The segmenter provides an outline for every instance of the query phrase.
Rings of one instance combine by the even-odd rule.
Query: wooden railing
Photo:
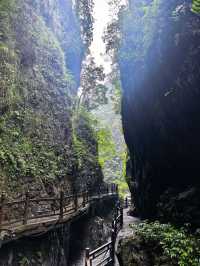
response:
[[[78,193],[74,193],[70,195],[66,195],[62,189],[59,195],[54,197],[31,198],[30,193],[26,193],[22,200],[12,201],[8,202],[4,194],[2,194],[0,200],[0,229],[3,230],[12,226],[26,225],[34,222],[34,220],[45,218],[51,219],[57,217],[58,220],[62,220],[65,215],[73,214],[80,209],[82,209],[95,198],[97,198],[103,195],[116,194],[118,193],[118,187],[114,184],[108,184],[101,187],[94,193],[83,191]]]
[[[116,240],[118,232],[122,229],[123,225],[123,209],[120,204],[119,201],[115,208],[114,217],[112,223],[111,240],[107,242],[107,243],[96,249],[92,251],[91,252],[89,248],[86,248],[85,253],[85,266],[113,266],[115,263],[115,248]]]

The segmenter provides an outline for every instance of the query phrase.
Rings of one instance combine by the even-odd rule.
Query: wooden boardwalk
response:
[[[64,193],[62,190],[59,197],[50,198],[46,198],[30,199],[28,193],[24,200],[18,201],[8,202],[7,203],[3,196],[1,199],[0,212],[0,246],[11,241],[13,241],[26,236],[35,236],[46,233],[49,231],[61,226],[65,223],[78,219],[89,212],[91,206],[96,202],[106,199],[117,197],[117,187],[112,184],[106,188],[96,194],[91,195],[86,191],[68,196],[64,195]]]

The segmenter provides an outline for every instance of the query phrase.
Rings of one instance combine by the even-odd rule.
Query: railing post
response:
[[[25,205],[24,214],[23,221],[23,225],[26,225],[28,220],[29,205],[30,196],[29,198],[29,192],[27,191],[25,195]]]
[[[62,188],[60,191],[60,215],[59,213],[60,219],[63,219],[63,214],[64,200],[64,192]]]
[[[86,192],[84,190],[83,195],[83,203],[82,204],[84,208],[86,204]]]
[[[4,219],[4,209],[5,197],[5,193],[2,193],[0,203],[0,228],[2,224]]]
[[[121,206],[120,211],[120,227],[123,228],[123,208]]]
[[[76,192],[75,191],[74,198],[74,206],[76,212],[78,208],[78,197]]]
[[[90,259],[90,250],[91,249],[87,248],[85,250],[85,266],[92,266],[92,263]]]
[[[116,237],[116,233],[114,229],[112,229],[111,240],[111,254],[110,254],[112,262],[112,265],[115,265],[115,247]]]

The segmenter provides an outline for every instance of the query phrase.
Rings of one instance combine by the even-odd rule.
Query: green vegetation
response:
[[[125,34],[126,38],[125,37],[123,41],[123,36],[122,37],[122,43],[119,55],[121,60],[126,60],[130,61],[135,60],[139,61],[144,59],[152,43],[159,21],[158,17],[160,10],[161,4],[161,0],[153,0],[148,5],[145,1],[141,1],[134,10],[127,10],[124,12],[122,12],[120,21],[122,34],[123,35]],[[133,9],[134,4],[131,4]],[[125,40],[128,38],[127,42]]]
[[[41,186],[47,182],[50,183],[57,178],[61,178],[65,176],[70,167],[69,162],[62,154],[58,155],[58,147],[49,145],[45,139],[40,139],[36,136],[34,136],[34,127],[38,124],[43,124],[36,116],[34,119],[34,114],[26,112],[23,117],[19,112],[15,111],[8,114],[9,119],[15,121],[11,126],[4,115],[4,117],[0,119],[0,169],[1,167],[0,177],[4,179],[4,183],[1,188],[13,192],[20,192],[25,184],[23,184],[23,180],[28,177],[30,178]],[[23,122],[28,118],[33,127],[32,135],[25,135],[23,129]]]
[[[98,145],[99,149],[99,162],[102,168],[105,166],[105,162],[116,156],[116,153],[115,144],[113,140],[111,131],[103,127],[101,128],[99,128],[97,132]]]
[[[78,114],[76,114],[76,117],[74,121],[73,132],[73,145],[76,158],[77,157],[79,164],[79,168],[84,167],[85,162],[88,161],[93,162],[98,160],[97,157],[97,153],[93,152],[93,148],[94,148],[93,144],[96,145],[95,139],[96,141],[97,137],[95,133],[94,128],[96,124],[96,121],[88,111],[82,107],[78,110]]]
[[[200,14],[200,0],[193,0],[192,9],[193,12],[199,14]]]
[[[125,151],[120,154],[120,159],[122,163],[122,169],[121,173],[116,179],[114,182],[117,184],[118,184],[119,189],[119,193],[120,197],[125,198],[126,195],[129,190],[128,184],[126,178],[127,173],[126,172],[127,156],[127,152]]]
[[[75,86],[73,77],[67,67],[66,56],[66,51],[72,42],[67,42],[68,34],[63,36],[63,40],[66,50],[63,49],[63,44],[60,40],[58,31],[64,33],[67,29],[62,26],[61,16],[57,21],[56,27],[57,33],[48,25],[44,16],[40,11],[42,3],[34,3],[28,7],[25,1],[16,4],[14,0],[8,1],[0,0],[0,71],[1,75],[0,86],[0,182],[1,190],[5,190],[10,196],[23,193],[27,186],[39,191],[43,191],[63,180],[68,181],[65,177],[69,175],[74,164],[74,156],[70,141],[72,102],[71,94]],[[52,16],[55,16],[52,10]]]
[[[116,145],[117,145],[114,141],[111,130],[107,127],[103,126],[97,126],[97,136],[98,144],[99,162],[103,170],[105,168],[106,171],[110,171],[111,172],[113,176],[109,178],[109,181],[111,181],[119,185],[119,193],[121,197],[123,197],[127,194],[128,188],[128,186],[125,180],[126,172],[126,152],[124,152],[118,153]],[[116,165],[116,161],[120,161],[120,163]]]
[[[113,82],[114,87],[114,91],[112,93],[111,98],[113,102],[114,106],[114,111],[117,113],[115,114],[120,114],[121,112],[121,106],[122,92],[121,83],[119,79],[115,79]]]
[[[94,5],[93,0],[75,0],[76,8],[80,21],[82,36],[82,38],[86,48],[88,48],[90,45],[92,41],[93,37],[93,18],[92,14],[93,8]]]
[[[74,114],[73,124],[72,141],[72,152],[74,159],[74,164],[75,172],[77,180],[77,185],[81,187],[87,186],[90,188],[92,188],[96,182],[101,182],[103,177],[100,166],[98,160],[98,147],[96,130],[97,122],[94,118],[91,113],[87,111],[82,105]]]
[[[114,180],[114,183],[118,185],[119,190],[119,194],[120,198],[124,199],[126,197],[127,193],[129,190],[129,189],[128,185],[124,179],[118,179]]]
[[[83,0],[75,2],[80,21],[73,21],[73,13],[71,9],[63,13],[59,5],[49,3],[48,10],[45,9],[43,1],[35,1],[28,3],[24,0],[19,3],[15,0],[0,0],[0,71],[1,75],[0,86],[0,190],[5,190],[8,195],[15,196],[21,194],[29,187],[42,192],[46,190],[52,191],[55,187],[65,182],[71,182],[73,176],[81,178],[88,176],[88,183],[95,182],[97,173],[100,173],[99,178],[102,178],[98,161],[98,147],[101,154],[99,160],[102,168],[109,159],[114,160],[118,157],[124,158],[122,154],[117,154],[115,145],[110,132],[105,129],[101,128],[96,131],[97,126],[89,111],[107,103],[106,93],[108,89],[102,82],[105,77],[102,67],[96,66],[92,57],[89,65],[84,68],[81,85],[83,89],[78,104],[73,102],[76,87],[74,78],[75,74],[80,77],[77,60],[81,61],[83,52],[76,23],[81,23],[83,40],[86,47],[91,43],[92,37],[93,19],[91,13],[93,6],[93,1]],[[116,108],[119,113],[120,89],[119,85],[116,81]],[[116,174],[116,179],[120,178],[120,187],[125,187],[121,172]]]
[[[144,221],[143,223],[137,224],[132,225],[132,227],[138,236],[140,236],[143,240],[146,245],[154,246],[154,252],[156,247],[158,251],[161,249],[161,254],[156,255],[162,255],[166,256],[171,264],[169,265],[190,266],[200,266],[200,235],[198,234],[195,235],[188,232],[188,230],[184,228],[179,229],[174,227],[173,225],[167,224],[161,224],[158,222],[153,222],[149,223]]]
[[[150,47],[151,44],[154,36],[154,32],[156,32],[157,27],[157,23],[156,19],[155,19],[159,12],[160,2],[162,1],[158,0],[154,0],[150,6],[144,6],[142,7],[144,12],[143,20],[144,26],[144,35],[143,39],[144,47],[144,54],[147,52]]]
[[[101,105],[102,105],[107,103],[107,99],[106,95],[108,88],[104,85],[100,83],[105,79],[105,75],[102,66],[97,66],[94,60],[95,59],[91,57],[90,59],[89,57],[83,66],[83,69],[81,77],[81,89],[80,94],[78,99],[77,108],[79,108],[82,106],[88,110],[89,111],[95,109]]]

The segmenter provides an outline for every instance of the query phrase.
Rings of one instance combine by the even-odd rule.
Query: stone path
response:
[[[141,221],[137,218],[132,216],[129,216],[127,213],[129,209],[128,208],[123,210],[124,217],[124,221],[123,228],[119,231],[116,242],[116,251],[120,240],[129,236],[132,234],[133,234],[133,230],[131,229],[129,225],[134,223],[138,223]],[[116,256],[115,262],[115,266],[119,266],[118,260]]]
[[[118,241],[122,238],[126,237],[133,233],[133,231],[130,227],[129,225],[131,224],[140,222],[139,218],[133,217],[134,216],[129,216],[127,213],[129,209],[124,209],[123,214],[124,212],[124,222],[123,227],[118,234],[117,241]]]

